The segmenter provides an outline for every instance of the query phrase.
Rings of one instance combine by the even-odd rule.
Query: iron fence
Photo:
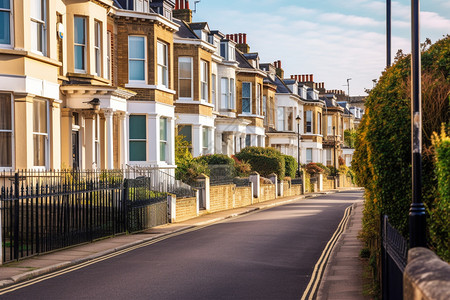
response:
[[[389,299],[403,299],[403,273],[407,263],[407,259],[408,245],[406,239],[388,222],[388,216],[382,215],[381,226],[382,248],[381,254],[382,266],[382,299],[386,300]]]
[[[158,170],[127,170],[87,171],[52,171],[46,172],[32,171],[0,172],[0,210],[3,263],[73,245],[92,241],[99,238],[129,232],[139,231],[168,222],[167,193],[195,195],[195,190],[177,183],[170,175]]]

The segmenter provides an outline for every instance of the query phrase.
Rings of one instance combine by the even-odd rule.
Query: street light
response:
[[[300,177],[300,124],[301,118],[298,114],[296,118],[296,119],[298,127],[298,152],[297,150],[298,154],[298,167],[297,174],[298,172],[298,177]]]
[[[333,126],[333,133],[334,149],[334,165],[337,170],[336,163],[337,160],[336,155],[336,128],[337,127]]]
[[[411,27],[412,44],[411,65],[412,82],[411,93],[411,102],[412,152],[412,201],[409,214],[409,222],[410,248],[419,247],[426,247],[426,216],[425,207],[421,199],[422,187],[421,177],[422,169],[422,137],[421,86],[421,59],[419,29],[419,16],[420,12],[419,5],[419,0],[411,0],[411,18],[412,22]]]
[[[348,103],[350,103],[350,83],[349,83],[352,78],[348,78],[347,80],[348,94]]]
[[[386,7],[386,63],[387,67],[390,67],[391,63],[391,0],[387,0]]]

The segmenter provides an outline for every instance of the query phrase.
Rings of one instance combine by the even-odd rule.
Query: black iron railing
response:
[[[381,254],[382,264],[382,295],[383,299],[403,299],[403,273],[407,263],[407,259],[408,245],[406,239],[388,222],[388,216],[384,215],[381,219],[381,226],[382,248]]]
[[[0,205],[2,254],[3,263],[69,246],[92,241],[99,238],[130,232],[139,231],[168,222],[167,193],[176,192],[179,185],[169,175],[157,170],[128,170],[88,171],[58,171],[44,172],[24,171],[0,173]],[[187,186],[183,186],[178,190],[187,195],[195,194],[195,190]]]

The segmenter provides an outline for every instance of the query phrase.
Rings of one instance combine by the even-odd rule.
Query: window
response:
[[[13,134],[12,125],[12,100],[10,94],[0,94],[0,168],[12,168],[12,145],[13,147],[12,138],[12,132]]]
[[[189,142],[191,148],[192,144],[192,126],[190,125],[184,125],[182,126],[181,126],[178,132],[178,135],[182,135],[183,136],[183,140]]]
[[[163,43],[158,41],[157,46],[157,64],[158,84],[168,87],[168,49],[167,45]]]
[[[106,76],[104,76],[108,79],[111,79],[111,42],[112,42],[111,38],[111,33],[109,30],[107,33],[107,58],[106,56],[107,61],[106,72]]]
[[[263,109],[264,121],[264,125],[267,125],[268,124],[267,107],[267,96],[264,95],[263,98]]]
[[[248,135],[247,133],[245,140],[245,146],[247,147],[251,146],[251,135]]]
[[[216,75],[214,74],[212,74],[211,95],[212,93],[212,104],[214,105],[214,109],[217,110],[216,101],[217,103],[216,94],[217,84],[216,80]]]
[[[10,45],[11,43],[11,0],[1,0],[0,3],[0,44],[3,44]]]
[[[165,118],[160,118],[160,161],[166,161],[167,144],[168,140],[167,124],[167,119]]]
[[[146,75],[145,77],[146,65],[146,55],[145,38],[138,36],[128,36],[129,56],[129,81],[145,81]]]
[[[332,135],[333,133],[332,126],[333,128],[332,121],[332,116],[328,116],[327,119],[327,135]]]
[[[249,82],[243,82],[242,85],[242,113],[251,113],[251,83]]]
[[[284,109],[284,107],[278,107],[277,110],[277,129],[280,131],[284,131],[285,129]]]
[[[75,67],[75,72],[86,72],[86,19],[83,17],[75,17],[74,20],[75,33],[74,40],[74,45]]]
[[[274,99],[273,97],[269,97],[269,119],[268,117],[269,124],[273,124],[274,120],[273,120],[275,113]]]
[[[235,51],[234,47],[233,47],[230,45],[229,44],[228,51],[228,59],[226,60],[231,61],[235,61]]]
[[[235,80],[232,78],[230,78],[230,82],[229,97],[230,101],[229,106],[230,109],[235,109]]]
[[[261,84],[257,84],[256,95],[256,113],[257,115],[261,115]]]
[[[135,0],[135,11],[142,12],[149,12],[149,0]]]
[[[332,164],[332,156],[331,149],[327,148],[326,151],[326,164],[327,166],[331,166]]]
[[[97,76],[101,76],[101,44],[102,46],[101,40],[101,36],[102,36],[101,32],[102,28],[101,27],[101,23],[97,21],[95,21],[95,42],[94,46],[95,54],[95,71],[97,75]]]
[[[322,132],[322,115],[319,111],[317,114],[317,122],[318,134],[320,134],[321,136]]]
[[[200,77],[201,85],[201,99],[207,101],[208,101],[209,97],[208,92],[208,80],[209,82],[208,64],[207,62],[202,60],[201,63],[201,79]]]
[[[203,154],[208,154],[209,146],[209,128],[205,127],[202,128],[203,142]]]
[[[193,60],[192,57],[179,57],[178,66],[179,64],[179,98],[185,98],[192,99],[193,79],[192,81],[193,76],[192,63]]]
[[[312,161],[312,148],[307,148],[306,151],[306,163],[311,163]]]
[[[229,107],[229,82],[228,78],[223,78],[225,77],[221,78],[221,108],[224,109],[228,109]]]
[[[45,0],[33,0],[30,2],[31,28],[31,46],[32,50],[42,53],[44,56],[46,53],[46,9]],[[9,2],[8,0],[5,2]]]
[[[305,111],[305,115],[306,129],[306,133],[313,133],[312,118],[312,111]]]
[[[130,161],[146,161],[147,159],[146,151],[147,145],[146,140],[147,142],[147,136],[146,129],[147,125],[146,119],[146,115],[129,115],[129,157]]]
[[[285,124],[285,128],[289,131],[293,131],[293,127],[294,115],[293,111],[294,111],[293,107],[286,107],[285,110],[287,117],[287,124]]]
[[[48,112],[47,101],[35,100],[33,103],[33,140],[34,162],[34,166],[42,167],[46,167],[46,163],[48,136],[47,119],[48,121]]]

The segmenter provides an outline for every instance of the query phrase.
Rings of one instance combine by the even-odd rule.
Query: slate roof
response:
[[[275,85],[276,85],[277,89],[276,88],[276,93],[281,93],[288,94],[292,93],[292,92],[286,84],[277,76],[275,76],[275,80],[272,80],[268,75],[264,80]]]
[[[258,53],[243,53],[244,57],[246,57],[248,59],[254,60],[258,58]]]
[[[189,24],[192,30],[201,30],[206,29],[204,28],[208,26],[208,23],[206,22],[198,22],[194,23],[191,23]]]
[[[243,54],[243,53],[236,49],[235,48],[236,56],[236,60],[238,63],[238,67],[241,68],[246,69],[250,69],[255,70],[255,68],[254,68]]]
[[[180,38],[199,39],[200,39],[190,27],[187,23],[181,20],[174,18],[173,17],[173,22],[174,22],[180,26],[178,31],[174,33],[174,37]]]

